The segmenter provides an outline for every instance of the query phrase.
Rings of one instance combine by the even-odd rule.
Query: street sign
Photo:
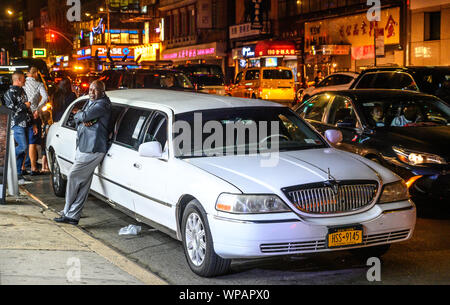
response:
[[[46,49],[42,49],[34,48],[33,51],[33,58],[45,58],[47,57],[46,53]]]

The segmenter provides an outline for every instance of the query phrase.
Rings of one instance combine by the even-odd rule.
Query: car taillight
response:
[[[82,83],[81,86],[83,88],[88,88],[89,86],[89,84],[87,83]]]

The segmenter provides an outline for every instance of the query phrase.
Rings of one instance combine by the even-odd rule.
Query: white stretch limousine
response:
[[[410,200],[406,185],[398,176],[378,164],[357,155],[335,149],[329,144],[337,142],[342,135],[337,131],[329,131],[326,139],[288,108],[271,102],[171,91],[141,89],[108,92],[112,104],[112,125],[113,142],[103,162],[96,171],[91,188],[93,194],[141,222],[146,223],[182,241],[189,267],[200,276],[213,276],[226,273],[233,258],[249,258],[350,249],[359,255],[381,255],[388,250],[391,243],[407,240],[412,236],[416,220],[416,208]],[[81,97],[69,107],[60,121],[51,126],[46,144],[52,172],[53,189],[58,196],[64,196],[66,178],[74,159],[76,147],[76,132],[72,113],[83,106],[88,97]],[[244,126],[243,137],[239,131]]]

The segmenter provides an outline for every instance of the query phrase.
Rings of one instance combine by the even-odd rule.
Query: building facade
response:
[[[405,65],[407,5],[405,0],[387,0],[381,1],[382,5],[379,9],[378,21],[369,18],[368,12],[374,11],[374,6],[368,6],[366,0],[279,0],[280,36],[284,39],[290,39],[294,41],[300,53],[298,60],[298,72],[304,82],[310,82],[320,70],[325,75],[338,71],[354,71],[358,72],[367,67],[375,65]],[[375,60],[375,50],[377,50],[377,56]]]
[[[430,0],[426,1],[416,0],[410,0],[410,39],[408,64],[413,65],[450,65],[450,0]]]

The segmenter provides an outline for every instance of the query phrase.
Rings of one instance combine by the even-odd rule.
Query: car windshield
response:
[[[450,125],[450,107],[439,99],[431,97],[423,97],[419,98],[409,99],[398,100],[400,99],[384,100],[379,101],[375,100],[362,103],[363,111],[368,123],[372,127],[404,127],[427,126]]]
[[[174,136],[175,156],[182,158],[255,154],[271,152],[286,151],[329,147],[322,138],[291,110],[283,107],[247,107],[245,108],[231,108],[195,111],[176,115],[174,127]]]
[[[178,72],[149,72],[147,73],[140,73],[136,74],[136,88],[159,89],[194,89],[192,84],[185,74]]]

